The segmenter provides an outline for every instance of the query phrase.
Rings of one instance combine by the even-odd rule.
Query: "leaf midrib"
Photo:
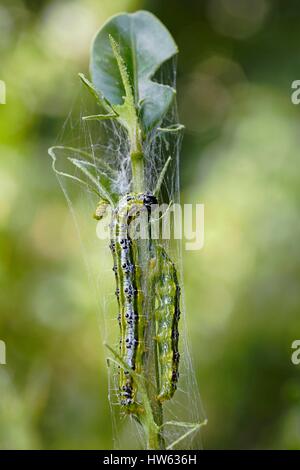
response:
[[[138,81],[137,66],[137,60],[135,50],[136,52],[135,43],[135,36],[133,30],[133,24],[134,20],[133,20],[131,21],[130,22],[130,43],[132,60],[133,74],[133,87],[134,99],[136,107],[137,108],[138,108],[139,98]]]

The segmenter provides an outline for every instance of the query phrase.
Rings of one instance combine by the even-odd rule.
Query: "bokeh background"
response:
[[[300,337],[300,214],[300,108],[291,103],[291,82],[300,78],[299,22],[300,6],[298,1],[240,0],[183,1],[179,0],[56,0],[0,0],[0,77],[7,85],[7,104],[0,106],[0,282],[0,338],[7,344],[7,365],[0,365],[0,449],[112,448],[112,428],[107,393],[107,373],[98,325],[96,300],[91,291],[77,235],[64,198],[51,169],[47,148],[55,142],[78,91],[77,72],[87,70],[89,45],[94,33],[111,14],[143,8],[152,11],[167,25],[179,46],[178,77],[178,98],[181,121],[187,126],[180,160],[183,202],[205,203],[205,246],[200,252],[184,252],[184,269],[188,323],[195,369],[209,422],[203,434],[204,448],[300,448],[300,367],[291,363],[291,342]]]

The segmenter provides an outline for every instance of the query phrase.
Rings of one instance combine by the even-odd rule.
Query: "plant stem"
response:
[[[133,191],[139,193],[139,192],[143,192],[145,190],[144,179],[144,157],[142,152],[138,150],[132,153],[131,154],[132,177],[132,187]]]

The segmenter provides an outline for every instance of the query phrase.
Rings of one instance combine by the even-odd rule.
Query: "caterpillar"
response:
[[[149,251],[149,272],[152,277],[154,305],[155,309],[154,316],[156,324],[156,340],[158,351],[158,359],[160,371],[160,389],[157,399],[161,402],[172,398],[177,386],[179,357],[178,346],[178,324],[180,313],[179,303],[180,291],[175,267],[163,248],[155,240],[151,240],[151,234],[150,213],[152,204],[157,204],[157,199],[151,192],[144,193],[129,193],[120,200],[112,215],[111,228],[111,241],[110,246],[114,263],[113,270],[115,274],[116,286],[116,294],[119,310],[118,319],[120,331],[120,341],[119,350],[121,356],[128,367],[138,373],[142,371],[144,355],[146,351],[145,338],[146,320],[144,316],[144,301],[139,261],[139,252],[138,241],[131,237],[129,228],[131,221],[141,214],[142,210],[146,210],[148,218],[147,227],[150,238]],[[137,408],[137,387],[128,370],[119,367],[119,401],[124,410],[131,412],[135,412]]]
[[[116,293],[119,309],[118,319],[120,328],[120,354],[126,364],[133,370],[140,374],[143,361],[143,355],[145,351],[144,338],[144,326],[145,320],[143,314],[143,297],[140,272],[138,260],[138,249],[137,242],[131,239],[129,231],[130,222],[134,219],[145,209],[149,212],[151,204],[158,201],[148,193],[135,194],[131,193],[122,198],[114,212],[111,227],[111,242],[110,247],[113,255],[114,263],[113,269],[115,273],[116,283]],[[119,371],[119,390],[120,404],[132,412],[136,407],[136,401],[137,387],[128,371],[121,369]]]
[[[178,331],[178,324],[180,316],[180,290],[175,266],[168,256],[163,247],[157,246],[157,254],[159,262],[159,274],[156,286],[156,307],[155,312],[157,332],[156,340],[157,340],[159,352],[160,378],[160,391],[158,397],[159,402],[171,399],[176,390],[179,376],[178,370],[180,355],[178,349],[179,332]]]

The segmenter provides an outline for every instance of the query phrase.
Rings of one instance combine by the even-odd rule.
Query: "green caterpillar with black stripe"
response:
[[[159,268],[158,269],[159,273],[156,285],[155,293],[157,305],[155,311],[157,337],[156,338],[158,344],[159,354],[160,375],[161,379],[160,388],[160,392],[157,399],[162,402],[171,398],[176,390],[179,375],[178,370],[180,356],[178,348],[179,333],[178,330],[178,324],[180,316],[180,289],[177,276],[177,272],[174,264],[170,259],[162,246],[157,246],[156,255],[158,259]]]

